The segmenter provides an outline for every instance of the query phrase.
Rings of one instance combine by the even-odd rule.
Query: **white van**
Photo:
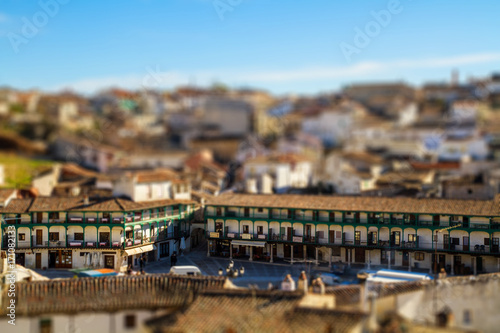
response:
[[[179,275],[183,275],[198,276],[202,275],[202,274],[199,268],[195,266],[172,266],[170,270],[169,274]]]

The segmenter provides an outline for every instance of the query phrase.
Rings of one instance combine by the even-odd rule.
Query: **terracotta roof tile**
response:
[[[157,207],[181,204],[196,204],[196,202],[191,200],[176,200],[170,199],[142,202],[135,202],[127,199],[117,198],[90,198],[87,205],[83,197],[38,197],[34,199],[14,199],[5,207],[0,209],[0,213],[17,213],[40,212],[75,211],[104,211],[115,212],[139,210],[147,209]]]
[[[27,213],[33,200],[34,199],[12,199],[6,207],[0,208],[0,213],[14,213],[18,214]]]
[[[14,193],[17,190],[12,188],[8,188],[6,189],[0,189],[0,202],[2,202],[4,201]]]
[[[209,199],[206,203],[207,206],[230,206],[253,207],[276,208],[309,209],[341,211],[380,212],[431,214],[467,215],[484,216],[495,216],[499,215],[499,205],[500,197],[490,201],[474,200],[445,199],[429,198],[412,198],[398,197],[394,198],[380,197],[338,196],[287,195],[264,195],[242,194],[225,194]]]
[[[77,279],[57,280],[16,283],[16,315],[25,316],[33,316],[51,313],[77,313],[89,311],[96,312],[111,312],[123,310],[144,309],[159,309],[167,307],[178,307],[189,303],[198,292],[208,289],[222,289],[226,281],[224,277],[180,277],[163,274],[123,277],[82,278]],[[7,289],[2,294],[4,301],[8,300]],[[3,306],[0,313],[5,315],[5,310]]]

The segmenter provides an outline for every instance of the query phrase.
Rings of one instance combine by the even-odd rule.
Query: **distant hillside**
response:
[[[55,163],[51,161],[31,159],[8,153],[0,153],[0,164],[4,165],[5,169],[5,184],[2,186],[9,187],[14,187],[18,188],[29,187],[33,178],[37,175],[45,171]]]

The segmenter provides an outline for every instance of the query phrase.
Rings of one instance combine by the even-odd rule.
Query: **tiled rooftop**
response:
[[[62,280],[39,281],[26,283],[22,282],[16,284],[16,316],[33,316],[51,313],[77,313],[90,311],[99,312],[110,312],[122,310],[145,309],[156,309],[182,306],[191,302],[198,292],[208,289],[222,289],[226,281],[224,277],[177,277],[163,274],[159,275],[152,275],[117,277],[85,278]],[[7,289],[1,296],[8,301]],[[5,315],[5,308],[1,307],[0,314]]]
[[[481,200],[466,200],[431,198],[421,198],[423,199],[399,197],[394,198],[382,197],[334,196],[290,195],[264,195],[242,194],[225,194],[209,199],[206,203],[207,206],[228,206],[276,208],[307,209],[348,211],[400,213],[438,214],[461,215],[490,216],[496,216],[500,214],[499,209],[499,203],[500,197],[497,196],[494,200],[483,201]]]
[[[170,199],[142,202],[135,202],[127,199],[117,198],[106,198],[90,199],[86,205],[83,197],[38,197],[34,199],[14,199],[5,207],[0,209],[0,213],[16,213],[16,214],[33,212],[66,211],[104,211],[115,212],[139,210],[158,207],[180,204],[195,204],[195,202],[190,200],[176,200]]]

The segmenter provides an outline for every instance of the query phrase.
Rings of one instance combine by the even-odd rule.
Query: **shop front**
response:
[[[73,257],[72,250],[50,250],[49,253],[49,268],[72,268],[73,266]]]

